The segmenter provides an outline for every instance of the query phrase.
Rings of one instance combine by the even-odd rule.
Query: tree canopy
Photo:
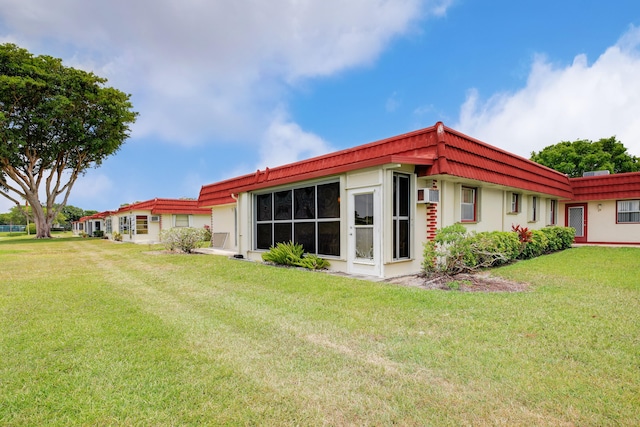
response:
[[[50,237],[50,229],[53,221],[66,203],[72,188],[78,177],[89,168],[99,166],[105,158],[115,153],[129,136],[130,127],[135,121],[137,113],[133,111],[129,95],[110,87],[105,86],[106,80],[92,73],[64,66],[61,60],[45,55],[35,56],[26,50],[12,44],[2,44],[0,49],[0,194],[20,206],[25,199],[32,208],[39,238]],[[39,192],[44,194],[45,201],[40,200]],[[56,204],[57,197],[62,197],[62,201]]]
[[[628,153],[626,147],[614,137],[604,138],[594,142],[589,140],[563,141],[546,147],[539,152],[532,152],[531,160],[566,174],[570,177],[580,177],[585,172],[603,170],[607,170],[611,173],[633,172],[640,171],[640,159]]]

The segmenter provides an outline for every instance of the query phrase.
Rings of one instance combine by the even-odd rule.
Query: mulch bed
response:
[[[421,275],[404,276],[386,280],[386,282],[400,285],[416,287],[424,289],[470,292],[522,292],[527,290],[529,285],[525,283],[520,283],[511,281],[485,273],[476,273],[474,274],[459,274],[452,276],[441,274],[436,274],[427,276]]]

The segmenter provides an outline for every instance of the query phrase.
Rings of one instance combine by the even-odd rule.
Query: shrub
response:
[[[548,252],[549,240],[546,234],[540,230],[531,230],[531,240],[525,244],[521,253],[520,256],[521,259],[527,259],[536,257]]]
[[[190,253],[195,249],[201,247],[206,237],[206,231],[203,227],[202,229],[188,227],[173,228],[168,230],[161,231],[161,240],[165,247],[170,251],[179,250],[186,253]]]
[[[204,225],[204,233],[203,240],[206,241],[211,242],[212,240],[212,233],[209,225]]]
[[[516,234],[508,232],[495,232],[467,233],[466,229],[460,224],[455,224],[438,231],[434,240],[426,243],[424,249],[423,268],[425,272],[440,272],[453,275],[460,273],[473,271],[506,263],[515,259],[520,254],[520,244]]]
[[[114,232],[112,235],[114,241],[122,241],[122,234],[118,232]]]
[[[321,258],[314,254],[305,253],[302,245],[290,241],[286,243],[280,242],[273,246],[266,252],[262,254],[262,259],[265,261],[280,265],[291,266],[296,266],[314,270],[327,268],[330,263],[326,260]]]
[[[540,229],[547,237],[549,239],[547,252],[552,252],[567,249],[571,247],[574,241],[575,231],[576,230],[571,227],[551,226]]]
[[[28,233],[28,234],[33,235],[35,235],[37,232],[37,228],[35,223],[29,223],[27,227]]]
[[[93,237],[100,238],[102,238],[104,235],[104,231],[100,230],[95,230],[93,233]]]

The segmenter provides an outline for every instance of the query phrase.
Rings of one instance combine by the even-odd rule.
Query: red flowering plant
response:
[[[524,245],[531,242],[532,240],[532,231],[527,227],[522,227],[519,225],[515,225],[515,227],[512,223],[512,231],[518,234],[519,241]]]

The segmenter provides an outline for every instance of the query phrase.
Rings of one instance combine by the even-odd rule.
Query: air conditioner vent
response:
[[[439,202],[439,195],[440,193],[438,189],[426,188],[417,188],[416,202],[424,204],[429,203],[434,204]]]
[[[596,171],[591,171],[583,172],[583,177],[601,176],[610,174],[610,171],[608,170],[600,170]]]
[[[154,215],[156,216],[151,216],[151,222],[159,222],[160,218],[158,215]]]

